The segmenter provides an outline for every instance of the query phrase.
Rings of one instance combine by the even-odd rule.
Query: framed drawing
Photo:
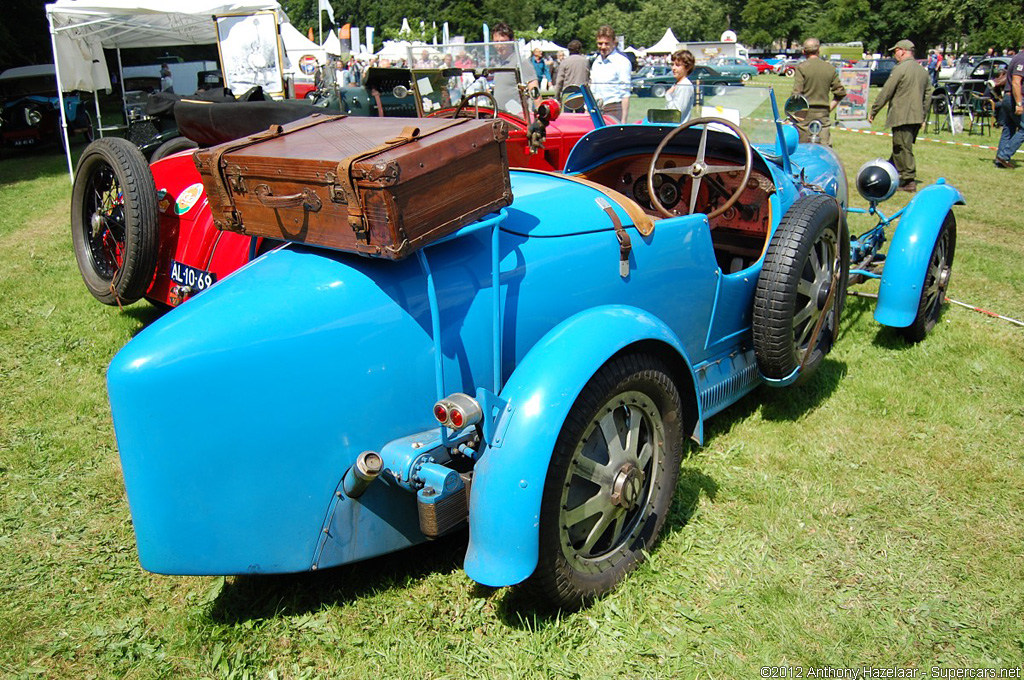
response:
[[[226,86],[237,96],[257,85],[261,86],[267,95],[279,98],[284,97],[283,60],[276,11],[260,11],[256,13],[215,16],[218,34],[218,47]]]

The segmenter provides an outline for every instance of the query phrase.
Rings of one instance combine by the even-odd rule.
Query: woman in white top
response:
[[[672,56],[672,71],[676,81],[675,85],[668,90],[665,95],[667,107],[681,111],[681,123],[689,120],[695,99],[695,89],[688,77],[695,67],[695,58],[689,50],[677,50]]]

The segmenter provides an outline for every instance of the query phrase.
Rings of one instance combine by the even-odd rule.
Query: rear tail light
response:
[[[433,410],[434,416],[440,424],[458,430],[474,425],[482,419],[482,410],[478,402],[470,396],[463,393],[455,393],[435,403]]]

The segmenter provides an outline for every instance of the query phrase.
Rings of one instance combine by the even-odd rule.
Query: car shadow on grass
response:
[[[139,325],[132,333],[132,337],[134,337],[143,330],[165,314],[171,308],[166,308],[145,302],[142,302],[122,308],[122,314],[137,321]]]
[[[532,631],[536,631],[558,623],[561,617],[572,612],[568,610],[553,608],[531,599],[529,594],[518,589],[498,588],[475,585],[474,596],[485,598],[496,597],[496,615],[503,623],[511,628]],[[696,512],[702,495],[712,501],[716,499],[719,487],[711,477],[695,467],[687,463],[696,447],[691,446],[684,458],[670,508],[661,532],[661,538],[682,528],[689,522]],[[657,551],[658,547],[656,543],[650,550]]]
[[[213,602],[208,616],[214,622],[228,625],[318,612],[326,606],[335,606],[354,602],[365,596],[373,596],[392,589],[407,590],[433,574],[450,574],[461,570],[469,533],[463,530],[408,549],[360,562],[318,571],[295,574],[257,576],[244,575],[226,578],[224,585]]]

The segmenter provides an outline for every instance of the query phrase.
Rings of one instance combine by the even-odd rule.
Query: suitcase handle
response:
[[[260,203],[265,207],[276,209],[300,206],[311,212],[318,212],[322,206],[321,198],[309,187],[299,193],[281,196],[274,196],[270,187],[265,184],[260,184],[255,187],[254,192]]]

